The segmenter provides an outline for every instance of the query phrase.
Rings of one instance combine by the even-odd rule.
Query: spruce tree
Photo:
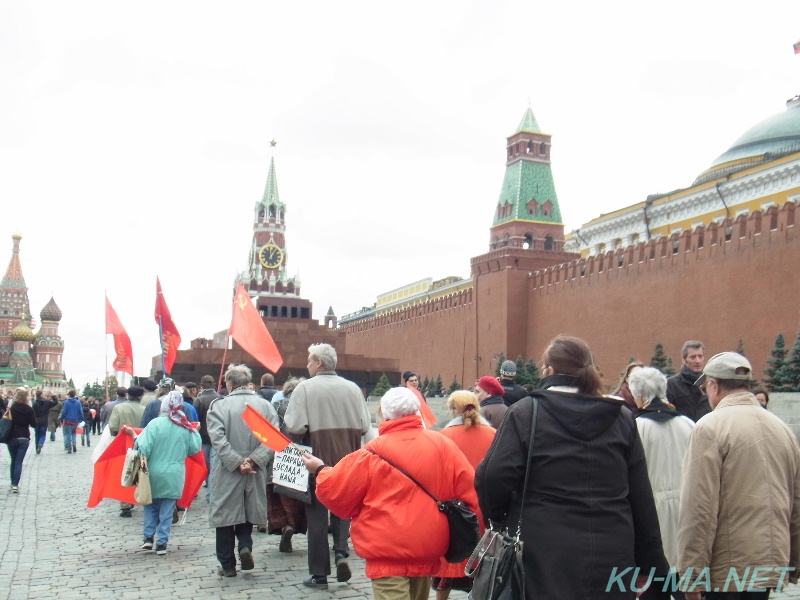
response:
[[[783,334],[779,333],[776,338],[774,346],[771,351],[772,358],[766,360],[769,366],[765,371],[766,376],[765,383],[768,388],[772,391],[783,391],[785,375],[785,371],[784,367],[786,360],[787,351],[785,347],[785,340]]]
[[[430,381],[428,377],[426,376],[420,388],[420,392],[422,393],[423,397],[428,397],[429,393]]]
[[[516,360],[516,374],[514,378],[514,382],[520,385],[528,384],[527,370],[526,372],[525,363],[523,358],[520,354]]]
[[[651,359],[650,367],[651,366],[659,370],[666,375],[671,365],[669,363],[668,358],[665,353],[663,345],[660,342],[655,345],[654,355]]]
[[[735,351],[736,352],[743,356],[746,356],[744,349],[743,341],[742,337],[739,337],[737,347]]]
[[[538,385],[540,379],[540,375],[539,370],[533,358],[529,358],[529,359],[525,366],[525,370],[527,378],[527,383],[534,386]]]
[[[441,394],[443,385],[441,375],[437,375],[437,379],[436,377],[435,383],[433,383],[433,396],[437,396]]]
[[[496,369],[495,374],[496,377],[500,377],[500,371],[502,364],[506,359],[503,353],[500,353],[497,359],[497,365]]]
[[[666,377],[670,377],[676,374],[675,367],[674,369],[673,361],[671,356],[669,356],[667,361],[667,365],[665,371],[664,369],[663,373]]]
[[[454,379],[449,388],[449,393],[451,394],[461,389],[460,383],[458,381],[456,376],[454,374]]]
[[[786,391],[796,392],[800,391],[800,332],[798,332],[795,342],[785,362],[785,385],[789,388]]]
[[[382,373],[381,377],[372,392],[370,396],[377,397],[382,397],[390,388],[391,390],[391,385],[385,373]]]

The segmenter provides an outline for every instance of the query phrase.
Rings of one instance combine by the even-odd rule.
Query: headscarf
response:
[[[161,404],[161,412],[166,414],[169,419],[175,424],[184,428],[191,432],[195,432],[195,427],[190,423],[181,409],[184,401],[182,393],[173,390],[162,397]]]

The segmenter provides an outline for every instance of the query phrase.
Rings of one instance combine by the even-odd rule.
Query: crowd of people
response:
[[[254,569],[253,529],[280,536],[279,552],[292,552],[292,536],[307,534],[308,577],[301,583],[312,589],[328,589],[331,575],[341,583],[351,580],[350,547],[364,560],[375,598],[422,600],[434,589],[437,600],[447,600],[451,590],[470,591],[473,581],[464,575],[465,563],[451,564],[443,559],[449,540],[447,520],[432,498],[461,500],[479,516],[480,527],[519,529],[523,549],[524,598],[646,598],[709,599],[768,598],[771,590],[796,581],[800,560],[800,450],[793,432],[767,409],[768,392],[755,386],[752,367],[743,355],[726,351],[706,360],[704,344],[694,340],[683,345],[681,371],[669,379],[656,369],[636,362],[625,368],[615,393],[607,393],[588,345],[577,337],[557,336],[543,354],[542,378],[535,389],[515,385],[516,363],[503,361],[499,377],[481,376],[470,389],[453,392],[446,401],[450,419],[430,429],[417,375],[409,370],[381,399],[375,427],[360,387],[336,374],[337,355],[332,345],[319,344],[309,347],[308,378],[291,379],[279,387],[267,372],[256,386],[248,366],[232,364],[224,374],[224,388],[218,394],[213,376],[185,384],[180,392],[170,378],[117,389],[117,400],[100,405],[80,401],[72,390],[64,400],[38,393],[32,406],[26,390],[18,390],[9,409],[14,428],[9,444],[12,491],[18,493],[23,461],[34,429],[37,455],[45,445],[47,430],[63,429],[65,453],[77,453],[77,426],[86,431],[131,434],[151,476],[153,503],[144,508],[143,548],[164,556],[183,487],[186,458],[201,452],[209,469],[205,494],[222,578]],[[309,474],[307,491],[291,490],[272,481],[273,451],[256,437],[241,416],[248,405],[306,451],[300,456]],[[119,516],[130,517],[134,506],[122,503]]]

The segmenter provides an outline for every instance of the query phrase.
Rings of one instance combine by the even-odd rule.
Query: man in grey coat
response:
[[[248,389],[252,376],[251,370],[245,365],[231,365],[225,373],[225,382],[230,393],[211,402],[206,417],[208,436],[217,456],[214,464],[209,517],[210,525],[216,528],[216,554],[221,566],[218,572],[221,577],[236,577],[235,543],[238,539],[240,567],[243,571],[252,570],[254,566],[252,554],[252,534],[253,524],[266,522],[267,506],[266,489],[268,470],[274,455],[273,451],[259,442],[241,417],[248,404],[278,428],[279,424],[277,413],[269,402]]]

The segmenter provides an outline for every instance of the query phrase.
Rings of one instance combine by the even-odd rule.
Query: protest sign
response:
[[[301,459],[301,452],[298,448],[311,453],[311,447],[299,445],[290,445],[283,451],[276,453],[273,465],[273,483],[279,485],[305,492],[308,488],[308,478],[309,474]]]

